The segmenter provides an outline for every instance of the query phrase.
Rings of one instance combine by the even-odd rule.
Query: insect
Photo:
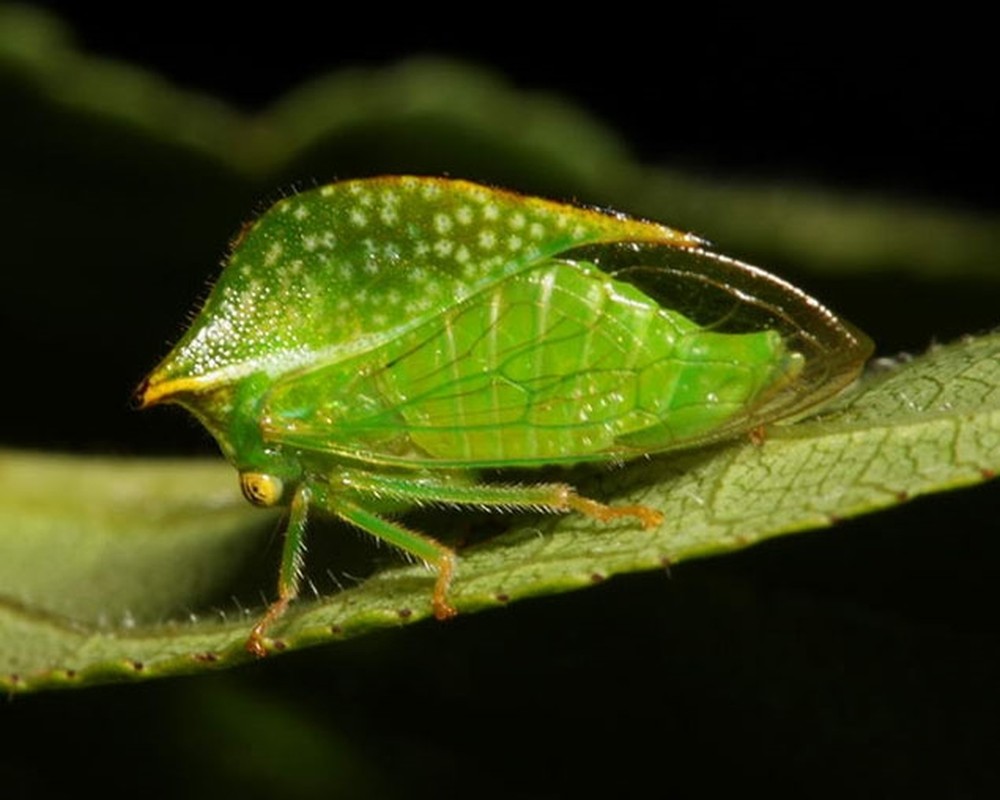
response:
[[[567,484],[510,485],[482,482],[476,474],[483,469],[623,461],[646,454],[688,448],[761,430],[763,424],[800,415],[853,383],[871,350],[869,339],[806,294],[765,271],[708,251],[699,239],[659,224],[447,179],[393,176],[337,183],[282,200],[241,232],[217,283],[187,332],[137,390],[141,407],[169,401],[184,406],[206,426],[239,472],[243,494],[257,506],[290,505],[275,599],[248,635],[248,651],[266,655],[268,632],[298,594],[308,513],[319,508],[421,560],[437,571],[431,600],[435,617],[445,619],[457,613],[447,598],[457,559],[452,549],[394,519],[397,510],[432,504],[581,513],[603,521],[623,517],[649,528],[662,522],[659,511],[641,506],[612,506],[581,496]]]

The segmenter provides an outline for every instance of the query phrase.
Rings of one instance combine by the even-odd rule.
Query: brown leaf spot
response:
[[[194,660],[204,663],[213,663],[218,660],[218,656],[215,652],[210,652],[197,653],[193,655]]]

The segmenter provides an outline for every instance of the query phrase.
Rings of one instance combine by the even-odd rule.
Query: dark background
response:
[[[996,485],[920,501],[828,531],[777,541],[730,557],[682,565],[674,573],[631,576],[586,592],[518,604],[503,611],[414,627],[283,658],[225,675],[13,699],[0,713],[6,797],[28,796],[93,781],[109,792],[206,794],[236,788],[246,796],[393,796],[444,795],[543,797],[579,794],[734,790],[859,795],[921,790],[976,797],[996,789],[995,726],[1000,704],[994,680],[1000,660],[994,620],[998,505]],[[992,51],[976,45],[974,20],[952,32],[939,20],[879,32],[866,20],[775,20],[684,19],[566,8],[584,27],[562,29],[539,18],[542,9],[470,8],[466,23],[374,8],[355,20],[278,6],[215,20],[208,13],[163,15],[148,9],[109,12],[64,3],[83,48],[146,66],[184,87],[212,92],[247,109],[260,108],[306,78],[348,65],[376,66],[424,52],[455,56],[494,68],[520,87],[558,92],[619,129],[640,159],[726,179],[741,177],[820,184],[867,194],[902,197],[984,213],[997,211],[995,68]],[[957,280],[927,287],[872,281],[873,300],[855,305],[854,319],[891,352],[996,323],[990,296]],[[67,426],[20,430],[17,443],[131,452],[154,451],[180,427],[180,448],[212,449],[195,427],[166,413],[162,419],[95,434]],[[914,320],[912,303],[948,319],[893,338],[894,320]],[[187,308],[154,312],[176,320]]]
[[[136,10],[102,12],[70,3],[58,4],[87,49],[148,66],[183,87],[206,90],[249,110],[261,108],[304,80],[341,67],[373,67],[421,54],[445,55],[494,68],[519,87],[560,93],[618,129],[642,161],[685,167],[708,175],[781,178],[995,210],[999,201],[994,149],[998,131],[994,54],[970,20],[909,20],[897,30],[886,30],[870,20],[726,19],[616,16],[607,9],[583,27],[531,24],[528,9],[461,20],[416,9],[382,15],[374,9],[354,20],[272,13],[233,15],[224,19]]]

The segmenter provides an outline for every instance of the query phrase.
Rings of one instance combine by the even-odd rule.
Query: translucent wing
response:
[[[418,466],[494,467],[632,457],[641,453],[679,448],[738,434],[764,421],[794,413],[837,391],[855,376],[840,375],[833,356],[855,335],[809,297],[773,277],[708,253],[659,247],[647,254],[630,247],[583,254],[588,260],[551,260],[447,308],[431,320],[398,335],[372,351],[284,376],[266,395],[262,417],[265,440],[360,461]],[[746,325],[721,303],[696,323],[665,295],[692,296],[703,306],[705,287],[687,285],[686,277],[705,274],[706,263],[716,276],[714,290],[743,313],[749,297],[733,281],[750,282],[769,313],[756,313],[756,325]],[[807,333],[818,317],[837,331]],[[813,384],[822,371],[827,373],[822,391]],[[655,264],[665,250],[671,264]],[[744,329],[729,333],[733,321]]]

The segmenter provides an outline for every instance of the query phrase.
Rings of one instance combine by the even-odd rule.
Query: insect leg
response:
[[[309,505],[313,493],[307,484],[303,484],[296,491],[292,500],[290,512],[286,527],[278,580],[278,599],[269,606],[264,615],[253,628],[246,644],[246,649],[252,654],[258,657],[263,657],[268,653],[263,640],[266,632],[272,624],[283,616],[290,603],[298,594],[302,571],[304,548],[304,539]]]
[[[532,485],[459,484],[383,476],[371,489],[373,494],[387,496],[417,505],[438,504],[464,505],[491,508],[560,512],[576,511],[603,522],[626,517],[636,518],[647,529],[658,526],[664,518],[660,512],[644,506],[610,506],[579,495],[571,485],[557,483],[547,483]],[[351,482],[353,488],[363,490],[363,485],[352,473]]]
[[[349,523],[382,540],[418,558],[437,569],[437,576],[432,599],[432,604],[435,617],[440,620],[456,616],[457,610],[447,602],[447,593],[454,573],[456,556],[451,549],[427,536],[413,531],[397,523],[384,518],[347,499],[338,497],[329,507],[331,511]]]
[[[659,526],[663,520],[663,514],[656,510],[642,505],[620,506],[610,506],[579,495],[571,487],[566,499],[567,507],[602,522],[624,517],[632,517],[638,519],[644,528],[648,530]]]
[[[344,470],[336,473],[329,486],[317,483],[312,486],[311,501],[363,531],[420,559],[438,571],[431,603],[436,618],[445,619],[455,616],[457,611],[448,601],[447,595],[455,570],[456,556],[453,550],[430,537],[381,516],[367,507],[369,503],[409,506],[443,504],[489,508],[538,510],[557,512],[577,511],[602,521],[625,517],[637,518],[647,529],[662,522],[662,516],[658,511],[641,506],[612,507],[578,495],[571,486],[564,484],[543,484],[527,486],[454,483],[446,480],[420,479],[381,474],[374,475],[361,471]],[[258,627],[262,629],[285,610],[280,597]]]

